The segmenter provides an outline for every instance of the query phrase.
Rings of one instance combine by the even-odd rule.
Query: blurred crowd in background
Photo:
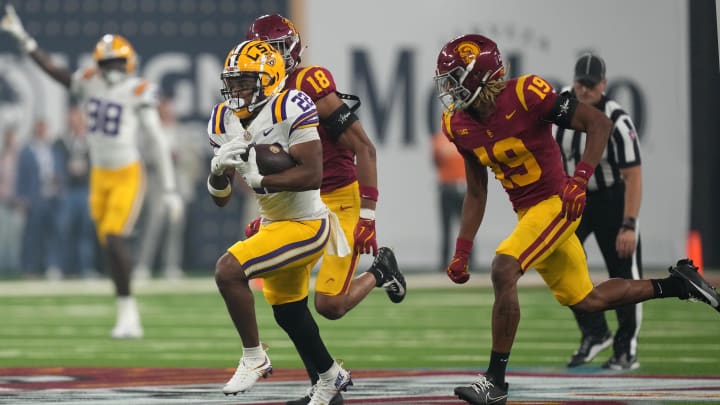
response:
[[[41,117],[35,119],[31,134],[19,134],[15,126],[4,127],[0,149],[0,279],[19,278],[58,280],[69,278],[93,279],[103,276],[103,254],[96,237],[88,206],[88,192],[90,168],[87,139],[83,114],[78,108],[71,108],[68,113],[66,130],[55,135],[49,132],[46,120]],[[188,270],[213,272],[210,258],[225,246],[222,240],[233,241],[239,238],[252,206],[245,201],[246,193],[237,193],[234,221],[229,221],[225,230],[203,225],[204,218],[212,219],[205,207],[213,208],[203,189],[211,152],[201,127],[184,125],[175,119],[170,99],[162,99],[159,112],[172,148],[174,168],[178,179],[178,188],[184,203],[182,214],[178,221],[171,220],[163,209],[157,172],[152,161],[145,160],[147,190],[136,233],[133,238],[136,259],[134,277],[139,280],[154,277],[180,278]],[[210,241],[207,254],[201,254],[203,247],[198,239]],[[146,149],[146,156],[153,155]]]

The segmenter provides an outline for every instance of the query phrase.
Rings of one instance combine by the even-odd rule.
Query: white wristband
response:
[[[20,42],[22,42],[22,46],[24,50],[26,53],[30,53],[36,50],[38,47],[37,41],[33,38],[31,37],[27,37]]]
[[[366,219],[375,220],[375,211],[371,209],[367,208],[361,208],[360,211],[360,218]]]
[[[230,195],[232,190],[230,182],[224,189],[220,190],[219,190],[213,187],[210,182],[210,178],[208,178],[207,185],[208,191],[211,195],[215,197],[222,198],[226,197]]]

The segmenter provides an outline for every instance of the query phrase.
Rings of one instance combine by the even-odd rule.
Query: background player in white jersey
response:
[[[317,325],[307,305],[311,270],[326,250],[332,255],[345,256],[351,252],[337,219],[319,197],[322,178],[322,147],[317,128],[319,119],[316,107],[308,95],[298,90],[282,90],[286,75],[282,55],[265,41],[244,41],[231,50],[226,59],[221,77],[224,83],[222,93],[226,101],[214,107],[208,125],[209,138],[215,152],[207,187],[217,205],[224,206],[230,198],[233,173],[237,170],[255,193],[262,221],[258,232],[248,239],[236,242],[217,262],[215,276],[217,284],[243,345],[243,353],[236,371],[223,388],[224,394],[234,394],[250,389],[261,376],[266,377],[272,370],[271,362],[260,342],[252,292],[249,286],[249,279],[263,278],[263,296],[272,306],[276,322],[285,330],[303,359],[311,362],[321,375],[309,404],[326,404],[341,390],[352,384],[350,373],[333,360],[323,342]],[[253,144],[279,144],[298,164],[280,173],[263,176],[258,171]],[[241,158],[247,153],[247,161]]]
[[[105,34],[96,45],[93,56],[97,66],[73,73],[54,63],[49,56],[25,30],[13,7],[7,4],[0,28],[14,36],[24,51],[51,77],[69,89],[71,93],[81,104],[87,116],[91,165],[89,206],[114,284],[117,298],[117,319],[111,335],[116,338],[140,338],[143,333],[136,304],[131,294],[130,283],[132,260],[127,239],[134,226],[145,191],[144,175],[139,152],[138,131],[141,126],[156,143],[157,163],[162,173],[165,200],[170,211],[176,210],[180,203],[175,187],[175,179],[171,169],[171,160],[158,116],[155,86],[133,75],[136,66],[135,53],[130,43],[120,35]]]

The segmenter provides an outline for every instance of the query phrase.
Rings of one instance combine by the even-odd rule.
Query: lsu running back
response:
[[[282,90],[286,78],[283,58],[273,47],[262,41],[252,40],[241,43],[228,54],[221,78],[225,86],[221,92],[226,100],[213,108],[208,125],[209,142],[216,152],[224,143],[241,136],[245,142],[263,145],[277,144],[283,151],[289,152],[291,145],[319,139],[317,130],[310,131],[306,129],[317,127],[319,120],[315,105],[308,95],[298,90]],[[289,193],[263,188],[255,188],[255,192],[260,194],[261,215],[270,220],[281,217],[285,209],[284,204],[300,207],[309,217],[324,208],[308,202],[314,201],[311,195],[319,194],[319,190]],[[246,86],[247,90],[253,90],[252,99],[248,102],[232,92],[233,87]]]

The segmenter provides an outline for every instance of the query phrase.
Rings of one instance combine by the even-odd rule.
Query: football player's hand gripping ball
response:
[[[448,277],[455,283],[462,284],[468,281],[470,277],[468,266],[469,259],[473,244],[473,242],[462,238],[457,238],[456,243],[456,249],[453,257],[449,265],[446,270]]]
[[[372,253],[373,257],[377,255],[378,245],[377,247],[375,224],[374,211],[367,209],[361,209],[360,217],[354,231],[354,254],[360,255],[358,254]]]
[[[241,174],[246,183],[249,187],[254,189],[261,188],[261,183],[264,176],[260,175],[256,160],[256,152],[254,148],[250,148],[248,154],[247,161],[240,160],[238,164],[235,166],[237,171]]]
[[[247,152],[248,144],[242,140],[236,140],[242,138],[236,138],[224,144],[217,149],[214,156],[211,161],[211,173],[216,176],[220,176],[224,173],[226,169],[236,167],[242,162],[241,155]]]
[[[586,202],[586,191],[588,182],[594,171],[592,167],[581,160],[576,168],[573,177],[567,177],[561,195],[562,203],[561,216],[566,217],[568,221],[574,221],[582,216]]]
[[[260,227],[261,221],[261,217],[258,217],[246,225],[244,232],[247,238],[249,238],[258,232]]]

